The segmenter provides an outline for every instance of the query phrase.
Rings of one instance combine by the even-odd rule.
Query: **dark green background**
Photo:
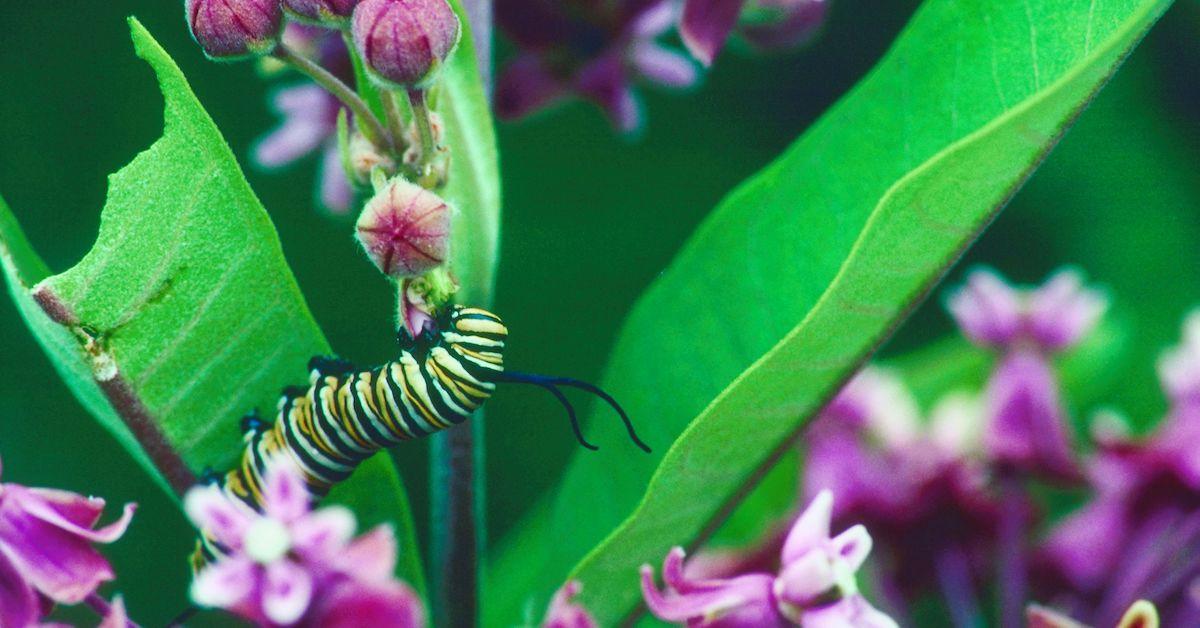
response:
[[[644,89],[649,125],[638,139],[616,137],[593,108],[576,103],[499,130],[506,201],[497,309],[512,328],[511,361],[516,368],[596,379],[624,312],[723,193],[772,158],[873,65],[915,7],[913,0],[832,0],[831,20],[821,38],[806,51],[767,59],[727,53],[699,89],[683,95]],[[1110,288],[1119,314],[1132,324],[1135,349],[1110,402],[1145,423],[1163,408],[1153,373],[1153,359],[1177,334],[1178,321],[1200,295],[1200,4],[1187,0],[1172,10],[965,261],[992,265],[1023,281],[1035,281],[1062,263],[1075,263]],[[162,104],[149,71],[132,53],[124,17],[135,13],[174,56],[237,153],[245,158],[254,139],[276,122],[264,105],[268,89],[250,66],[207,63],[187,35],[180,2],[64,0],[55,3],[0,1],[0,188],[53,270],[64,270],[81,257],[95,237],[107,176],[159,136]],[[60,487],[141,504],[135,525],[111,550],[135,619],[148,625],[161,624],[184,605],[186,574],[183,558],[193,533],[171,505],[70,396],[6,299],[0,299],[0,450],[6,481]],[[247,167],[249,178],[278,225],[285,251],[320,325],[340,353],[359,362],[381,362],[393,354],[392,292],[351,240],[350,222],[321,216],[313,207],[313,159],[279,174]],[[490,533],[498,539],[552,483],[576,445],[554,400],[520,389],[504,391],[489,407],[488,470]],[[427,539],[426,448],[415,444],[396,453]],[[947,332],[949,323],[935,299],[901,330],[889,351],[900,351]]]

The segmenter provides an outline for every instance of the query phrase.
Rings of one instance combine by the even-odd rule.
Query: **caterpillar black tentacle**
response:
[[[649,449],[637,436],[625,412],[610,395],[590,384],[567,378],[504,372],[504,351],[508,332],[500,317],[482,309],[454,306],[437,319],[437,331],[426,331],[415,338],[402,329],[398,334],[401,354],[398,360],[365,371],[340,358],[318,356],[309,361],[310,379],[307,387],[284,388],[273,423],[252,412],[240,420],[246,449],[236,467],[214,480],[228,496],[261,511],[264,476],[273,457],[287,457],[302,472],[310,495],[315,499],[323,497],[332,486],[346,479],[362,461],[379,451],[410,439],[419,438],[464,422],[493,395],[498,382],[530,383],[551,392],[566,409],[576,437],[585,448],[597,449],[584,438],[574,408],[559,387],[576,387],[595,394],[616,409],[634,442],[648,453]],[[206,535],[202,536],[192,563],[197,569],[227,552]]]

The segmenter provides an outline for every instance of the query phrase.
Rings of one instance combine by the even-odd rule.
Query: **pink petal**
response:
[[[335,132],[336,108],[328,94],[317,85],[306,84],[281,90],[275,94],[274,106],[284,119],[279,127],[261,139],[254,150],[254,159],[259,165],[270,168],[279,167],[297,160],[311,153]]]
[[[623,59],[618,54],[608,54],[593,61],[581,70],[576,78],[576,88],[580,94],[600,107],[605,113],[615,128],[622,132],[631,133],[639,128],[642,120],[640,104],[632,90],[627,70]]]
[[[42,612],[42,606],[37,594],[24,579],[12,563],[0,554],[0,626],[10,626],[19,627],[32,625],[38,620]]]
[[[86,497],[74,492],[55,489],[33,488],[24,488],[24,490],[38,498],[49,507],[58,512],[61,517],[82,528],[92,528],[102,514],[106,503],[104,499],[95,497]]]
[[[287,625],[294,623],[300,619],[308,608],[313,595],[313,583],[311,575],[297,564],[284,560],[266,566],[266,574],[262,601],[264,614],[275,623]]]
[[[277,457],[270,462],[264,478],[263,487],[263,507],[266,515],[284,523],[291,523],[308,514],[311,507],[311,498],[300,471],[289,458]]]
[[[898,628],[898,624],[891,617],[873,608],[862,595],[851,595],[836,603],[802,612],[800,625],[804,628]]]
[[[1083,624],[1075,621],[1065,614],[1052,609],[1035,604],[1030,604],[1026,609],[1026,628],[1088,628]]]
[[[783,564],[787,564],[797,560],[811,550],[817,548],[829,539],[833,505],[833,493],[828,490],[822,490],[812,501],[801,514],[793,525],[785,541],[781,554]]]
[[[678,19],[676,4],[670,0],[660,0],[651,6],[641,11],[628,28],[628,32],[636,39],[650,40],[665,33],[673,27]]]
[[[985,345],[1004,345],[1012,341],[1019,331],[1022,317],[1021,295],[998,275],[988,270],[977,270],[970,274],[965,285],[951,293],[947,301],[947,308],[965,335],[974,342]]]
[[[865,561],[871,550],[873,542],[871,537],[866,528],[860,524],[849,528],[832,539],[833,548],[837,555],[851,571],[857,571]]]
[[[808,606],[823,594],[831,590],[836,584],[836,576],[828,556],[820,550],[814,550],[803,555],[799,559],[786,564],[775,583],[774,592],[781,601],[801,607]]]
[[[641,76],[653,83],[667,87],[684,88],[694,85],[698,79],[698,73],[692,62],[684,56],[650,41],[644,41],[635,43],[630,53],[630,61]]]
[[[984,441],[988,453],[995,459],[1065,478],[1071,478],[1078,475],[1065,413],[1060,400],[1057,380],[1045,357],[1030,348],[1011,351],[992,374],[987,390],[989,421],[985,428]]]
[[[552,599],[545,618],[542,624],[542,628],[597,628],[598,624],[592,615],[582,606],[571,602],[583,587],[578,581],[569,581],[556,592]]]
[[[313,613],[312,625],[324,628],[357,628],[368,626],[395,628],[423,628],[426,624],[425,613],[420,600],[410,588],[401,583],[393,581],[385,583],[366,583],[351,579],[341,581],[321,597],[318,608]]]
[[[695,57],[705,65],[711,65],[717,54],[723,46],[737,21],[745,0],[686,0],[680,25],[680,34],[685,44]]]
[[[245,533],[251,521],[251,515],[246,508],[232,502],[217,485],[192,488],[185,496],[184,509],[189,518],[197,528],[211,535],[224,546],[236,551],[242,547]]]
[[[549,69],[545,65],[539,56],[527,54],[518,57],[505,68],[497,80],[495,98],[495,106],[498,117],[509,119],[518,119],[544,108],[566,95],[567,91],[565,83]]]
[[[756,574],[723,581],[720,588],[702,591],[674,592],[666,595],[659,591],[654,582],[653,569],[648,565],[644,565],[641,570],[642,592],[649,610],[658,618],[670,622],[684,622],[706,618],[730,617],[737,623],[703,623],[704,626],[769,625],[775,624],[749,623],[741,624],[741,618],[752,617],[760,621],[764,617],[777,616],[772,603],[772,577],[764,574]]]
[[[130,624],[128,616],[123,599],[118,596],[111,603],[109,611],[97,628],[127,628]]]
[[[293,521],[289,528],[293,544],[297,551],[306,556],[321,557],[335,557],[344,550],[354,533],[356,525],[354,515],[346,508],[335,506],[329,506]]]
[[[1092,330],[1107,308],[1108,302],[1103,293],[1084,288],[1082,275],[1077,271],[1068,269],[1057,272],[1029,296],[1029,333],[1045,348],[1051,350],[1060,350],[1075,343]]]
[[[241,603],[254,593],[257,584],[256,565],[248,559],[237,557],[228,557],[208,565],[197,574],[191,585],[190,596],[195,603],[201,606],[229,609]]]
[[[6,484],[0,502],[0,549],[21,576],[42,594],[57,602],[73,604],[81,601],[102,583],[113,578],[111,567],[105,558],[91,546],[93,537],[103,540],[113,538],[112,531],[123,531],[130,513],[111,530],[94,531],[75,525],[45,503],[40,496],[20,486]]]
[[[340,215],[347,213],[350,209],[355,197],[355,193],[342,164],[340,152],[336,144],[330,143],[325,149],[320,170],[319,194],[321,205],[331,213]]]
[[[385,581],[391,578],[395,570],[397,555],[397,543],[391,525],[383,524],[360,536],[343,549],[337,562],[339,569],[352,574],[360,580]]]
[[[63,491],[53,491],[42,489],[29,489],[24,493],[32,499],[22,500],[22,505],[28,514],[72,534],[96,543],[112,543],[121,537],[127,529],[136,510],[136,504],[130,503],[125,505],[121,517],[116,521],[99,529],[91,529],[98,517],[91,514],[94,509],[103,509],[105,500],[85,497]]]

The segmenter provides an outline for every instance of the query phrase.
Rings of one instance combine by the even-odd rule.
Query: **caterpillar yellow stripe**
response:
[[[269,423],[253,416],[243,420],[245,447],[241,460],[226,475],[213,478],[227,495],[256,510],[261,510],[263,478],[269,461],[278,456],[287,457],[302,471],[313,499],[324,496],[332,486],[346,479],[362,461],[381,450],[464,422],[491,397],[504,373],[504,352],[508,331],[500,317],[483,309],[454,306],[439,320],[438,331],[414,338],[400,331],[401,353],[398,359],[370,370],[357,370],[342,360],[318,357],[311,360],[309,387],[285,389],[275,419]],[[191,561],[197,570],[225,552],[204,534]]]

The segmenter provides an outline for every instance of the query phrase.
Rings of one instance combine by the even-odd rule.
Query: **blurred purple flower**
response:
[[[1107,300],[1102,293],[1084,287],[1080,274],[1071,270],[1059,271],[1038,288],[1032,290],[1015,288],[990,271],[980,270],[971,273],[965,285],[950,294],[946,305],[966,336],[978,344],[999,349],[1003,354],[989,381],[987,389],[988,418],[984,439],[988,453],[998,462],[1011,468],[1047,474],[1055,478],[1069,480],[1078,478],[1065,411],[1059,397],[1059,384],[1049,361],[1050,356],[1075,344],[1096,325],[1107,306]]]
[[[627,0],[622,2],[598,3],[581,0],[496,0],[496,17],[501,26],[521,48],[521,53],[503,69],[497,82],[495,103],[498,115],[507,118],[519,118],[572,95],[577,95],[599,106],[619,130],[629,132],[639,128],[642,119],[639,102],[633,90],[633,84],[641,80],[673,88],[693,86],[698,77],[696,69],[687,57],[657,43],[656,39],[675,24],[675,8],[672,0]]]
[[[813,422],[808,433],[808,448],[803,475],[804,495],[811,496],[828,489],[839,495],[833,521],[841,523],[860,522],[873,532],[886,581],[879,583],[898,613],[905,607],[901,599],[915,599],[938,583],[970,592],[983,569],[994,543],[1001,509],[982,461],[979,439],[983,417],[982,405],[976,398],[961,394],[950,394],[936,405],[928,427],[921,427],[915,402],[895,375],[871,366],[856,376]]]
[[[781,568],[777,574],[752,573],[725,579],[692,579],[684,574],[684,550],[676,546],[664,559],[663,576],[668,592],[660,592],[654,582],[653,567],[642,566],[642,590],[648,606],[653,614],[662,620],[695,626],[721,628],[788,626],[794,623],[808,627],[888,628],[896,626],[895,622],[872,607],[858,592],[855,575],[871,550],[871,537],[863,526],[856,525],[834,537],[829,536],[834,494],[824,490],[814,499],[791,527],[781,551]]]
[[[827,0],[754,0],[744,9],[738,30],[739,34],[754,47],[762,51],[786,50],[807,42],[817,31],[824,21],[828,4]]]
[[[201,570],[193,583],[191,596],[198,605],[223,608],[260,625],[323,625],[352,620],[356,615],[393,617],[387,625],[400,628],[425,625],[419,599],[403,584],[392,580],[396,550],[392,529],[382,526],[353,540],[355,521],[350,511],[336,506],[311,512],[309,495],[299,470],[291,463],[279,458],[267,471],[263,487],[263,513],[258,513],[217,486],[198,487],[186,494],[185,512],[203,533],[209,535],[229,553]]]
[[[991,270],[976,270],[969,275],[965,285],[951,292],[947,301],[947,307],[967,337],[978,344],[1003,349],[1012,349],[1014,344],[1027,343],[1047,353],[1061,351],[1076,343],[1094,328],[1107,308],[1107,300],[1101,292],[1085,288],[1080,273],[1069,268],[1055,273],[1041,286],[1035,289],[1015,288]]]
[[[597,628],[598,624],[592,615],[583,607],[571,600],[582,590],[582,585],[577,581],[569,581],[554,594],[542,624],[542,628]]]
[[[281,125],[259,140],[254,150],[254,162],[268,169],[282,168],[320,150],[322,156],[318,184],[318,196],[322,205],[333,213],[342,214],[348,211],[354,198],[354,190],[345,173],[336,139],[337,118],[341,105],[337,99],[322,88],[310,82],[279,89],[273,97],[272,106],[282,119]],[[352,79],[350,58],[342,39],[333,32],[314,27],[289,24],[283,39],[300,50],[307,51],[342,80]]]
[[[115,578],[110,564],[91,544],[112,543],[124,534],[133,516],[135,505],[127,503],[118,521],[98,529],[94,528],[105,507],[105,500],[59,490],[26,487],[18,484],[0,483],[0,626],[32,626],[51,609],[54,603],[77,604],[95,592],[99,585]]]
[[[104,616],[98,628],[128,628],[131,624],[122,598],[118,595],[112,602],[107,613]]]
[[[1138,441],[1113,430],[1097,434],[1097,452],[1086,462],[1087,477],[1094,492],[1092,501],[1056,526],[1047,537],[1041,553],[1051,575],[1050,587],[1071,600],[1076,615],[1100,622],[1114,622],[1124,608],[1139,597],[1156,601],[1169,625],[1194,625],[1200,621],[1200,602],[1194,594],[1200,586],[1200,412],[1190,371],[1200,360],[1200,345],[1197,335],[1200,318],[1193,314],[1184,326],[1184,344],[1166,354],[1160,363],[1160,376],[1173,405],[1156,432]]]
[[[1031,604],[1026,610],[1026,628],[1088,628],[1088,626],[1073,619],[1067,615],[1056,610],[1035,604]],[[1117,623],[1115,628],[1159,628],[1160,622],[1156,606],[1147,600],[1138,600],[1128,608]]]
[[[711,64],[736,26],[743,7],[746,5],[746,0],[685,0],[680,25],[680,34],[685,44],[694,56],[706,66]]]

